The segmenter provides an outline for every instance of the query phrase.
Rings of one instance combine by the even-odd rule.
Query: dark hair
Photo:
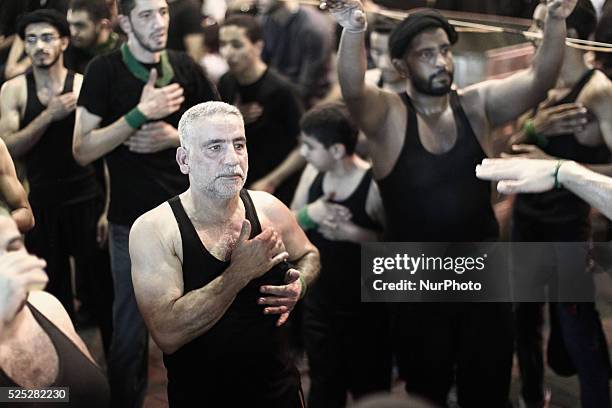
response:
[[[589,37],[595,30],[597,26],[597,15],[591,0],[578,0],[578,1],[573,11],[566,20],[566,24],[568,29],[572,28],[576,30],[580,39],[587,40]]]
[[[263,35],[261,27],[258,21],[253,16],[246,14],[234,14],[229,17],[222,23],[220,27],[237,26],[245,29],[246,35],[253,44],[259,41],[263,40]]]
[[[398,24],[397,20],[391,19],[391,18],[379,15],[376,15],[374,21],[371,25],[371,32],[375,32],[381,34],[389,34],[396,28]]]
[[[131,12],[135,7],[136,6],[135,1],[136,0],[117,0],[118,13],[127,16],[129,16]]]
[[[349,155],[354,153],[359,131],[357,127],[352,120],[349,113],[344,104],[336,102],[323,104],[316,106],[304,114],[300,122],[300,126],[303,132],[309,136],[314,138],[328,148],[335,144],[341,144],[345,146],[346,152]]]
[[[88,13],[89,17],[94,23],[98,23],[103,19],[111,19],[111,13],[108,6],[106,0],[71,0],[69,9],[73,11],[84,11]]]
[[[417,35],[426,30],[434,28],[442,28],[447,34],[451,44],[455,44],[458,39],[458,35],[454,28],[442,14],[435,10],[431,9],[423,9],[423,10],[412,13],[401,22],[391,34],[389,41],[389,48],[391,59],[398,59],[402,58],[410,46],[412,41]]]
[[[23,14],[18,18],[17,25],[17,33],[22,40],[25,39],[25,30],[28,25],[38,23],[46,23],[53,26],[58,32],[61,37],[70,37],[70,32],[69,25],[64,15],[53,9],[39,9],[28,13]]]

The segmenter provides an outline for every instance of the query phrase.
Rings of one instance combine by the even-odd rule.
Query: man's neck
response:
[[[143,48],[138,40],[134,36],[130,36],[127,43],[129,50],[132,54],[139,62],[147,64],[154,64],[159,62],[161,58],[161,52],[152,52]]]
[[[111,32],[111,31],[106,29],[102,29],[97,39],[96,44],[95,46],[99,46],[105,44],[109,39]]]
[[[263,76],[267,69],[267,65],[261,60],[257,60],[254,64],[252,64],[248,70],[235,76],[237,80],[240,85],[248,85],[252,84],[256,82]]]
[[[51,88],[56,88],[60,86],[64,83],[68,70],[64,67],[62,59],[61,58],[52,66],[48,68],[39,68],[35,66],[33,68],[33,72],[36,83],[38,87]]]
[[[573,49],[568,46],[565,51],[564,59],[562,65],[557,83],[555,88],[562,89],[573,88],[578,82],[589,68],[584,59],[584,54],[582,51]]]
[[[233,216],[239,208],[241,204],[239,193],[228,199],[213,198],[208,194],[200,192],[190,187],[181,197],[184,202],[188,213],[192,216],[198,225],[203,226],[207,226],[222,225],[231,220]]]
[[[357,159],[356,155],[347,155],[342,159],[336,162],[336,163],[328,172],[333,178],[337,178],[339,179],[345,177],[353,172],[357,167]]]
[[[413,102],[415,108],[421,115],[428,116],[433,116],[441,114],[448,108],[450,99],[450,93],[440,96],[435,96],[422,93],[413,88],[410,81],[406,81],[406,90]]]

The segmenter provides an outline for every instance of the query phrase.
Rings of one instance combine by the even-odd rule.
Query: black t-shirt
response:
[[[111,199],[108,219],[112,222],[124,225],[131,225],[136,218],[170,198],[186,190],[188,186],[188,178],[180,172],[175,159],[175,149],[168,149],[152,154],[131,153],[127,147],[121,145],[106,155],[111,179]],[[139,103],[144,82],[134,77],[123,62],[120,50],[116,50],[106,55],[96,57],[88,65],[77,105],[87,108],[89,112],[102,118],[99,128],[110,125],[126,114]],[[168,50],[168,56],[175,73],[171,83],[179,83],[184,90],[185,100],[178,111],[162,120],[177,128],[181,116],[189,108],[199,103],[218,99],[214,86],[208,81],[202,69],[187,54]]]
[[[200,9],[196,1],[190,0],[177,0],[168,3],[170,17],[168,37],[167,48],[176,50],[185,51],[184,37],[190,34],[201,33],[203,32],[201,24],[202,17]]]
[[[223,101],[234,105],[239,94],[242,103],[256,102],[263,107],[263,113],[256,121],[245,126],[249,159],[249,168],[247,185],[261,179],[281,163],[297,145],[298,137],[300,132],[299,123],[302,112],[301,106],[295,91],[291,84],[272,69],[268,69],[261,78],[254,83],[244,86],[240,85],[231,73],[227,73],[220,78],[219,85],[219,92]]]

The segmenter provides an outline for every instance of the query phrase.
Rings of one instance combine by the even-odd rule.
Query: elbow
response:
[[[73,155],[75,160],[78,164],[82,166],[86,166],[93,162],[95,160],[94,159],[88,156],[81,145],[79,144],[74,144],[73,147]]]
[[[170,355],[174,353],[183,345],[178,338],[170,333],[164,333],[160,331],[151,330],[151,335],[157,346],[161,349],[164,354]]]

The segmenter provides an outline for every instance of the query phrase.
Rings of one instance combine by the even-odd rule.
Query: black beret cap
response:
[[[412,13],[399,24],[391,34],[389,41],[389,49],[391,58],[402,58],[409,46],[413,38],[424,30],[437,27],[443,29],[447,34],[451,44],[455,44],[458,39],[458,35],[454,28],[442,14],[433,9],[424,9],[424,10]]]

